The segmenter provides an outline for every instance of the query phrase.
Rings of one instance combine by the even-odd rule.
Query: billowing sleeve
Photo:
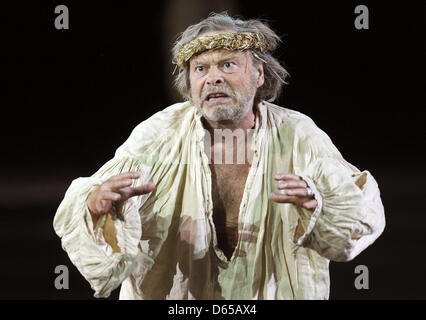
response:
[[[294,234],[294,242],[298,245],[314,250],[324,257],[336,261],[350,261],[376,240],[384,230],[385,224],[384,209],[381,199],[378,184],[369,171],[359,171],[356,167],[345,161],[328,136],[309,119],[300,121],[295,130],[293,154],[295,173],[301,176],[313,191],[318,204],[317,208],[313,211],[297,207],[299,215],[298,224]]]
[[[133,186],[144,183],[149,169],[137,160],[131,157],[121,154],[116,154],[114,158],[108,162],[91,177],[78,178],[72,182],[57,210],[53,223],[55,231],[61,239],[62,247],[68,254],[71,261],[90,284],[95,293],[94,297],[108,297],[113,289],[118,287],[125,278],[131,273],[141,236],[141,222],[138,209],[148,195],[133,197],[126,201],[122,209],[123,220],[111,213],[102,217],[94,230],[91,216],[86,203],[88,195],[103,182],[114,175],[130,171],[137,171],[142,172],[141,178],[134,180]]]

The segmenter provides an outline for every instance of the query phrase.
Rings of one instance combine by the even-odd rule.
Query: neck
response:
[[[211,121],[203,117],[202,116],[202,121],[205,128],[206,129],[213,133],[213,130],[218,129],[229,129],[233,131],[237,129],[242,129],[245,133],[249,129],[253,129],[255,125],[255,121],[254,104],[249,110],[245,116],[240,119],[236,121],[228,120],[219,121],[215,122],[216,121]]]

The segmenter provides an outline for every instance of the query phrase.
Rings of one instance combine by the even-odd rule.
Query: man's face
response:
[[[263,84],[263,68],[261,64],[258,66],[253,66],[250,54],[246,51],[230,51],[224,50],[210,50],[190,59],[190,75],[191,97],[194,104],[206,119],[215,122],[231,120],[232,121],[237,121],[243,118],[248,112],[252,106],[257,89]]]

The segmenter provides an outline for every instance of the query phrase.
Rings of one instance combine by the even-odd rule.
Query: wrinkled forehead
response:
[[[212,50],[208,50],[201,53],[193,56],[190,60],[190,64],[203,63],[208,63],[213,64],[229,59],[234,59],[243,60],[247,59],[247,51],[239,50],[216,49]]]

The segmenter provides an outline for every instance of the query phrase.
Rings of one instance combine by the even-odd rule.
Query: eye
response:
[[[236,72],[238,69],[238,67],[236,63],[232,61],[227,61],[223,63],[221,67],[223,71],[223,72],[230,73]]]
[[[234,65],[235,67],[235,63],[233,62],[225,62],[224,65],[225,69],[228,69],[233,67]]]
[[[195,69],[196,72],[203,72],[205,70],[204,66],[196,66]]]

